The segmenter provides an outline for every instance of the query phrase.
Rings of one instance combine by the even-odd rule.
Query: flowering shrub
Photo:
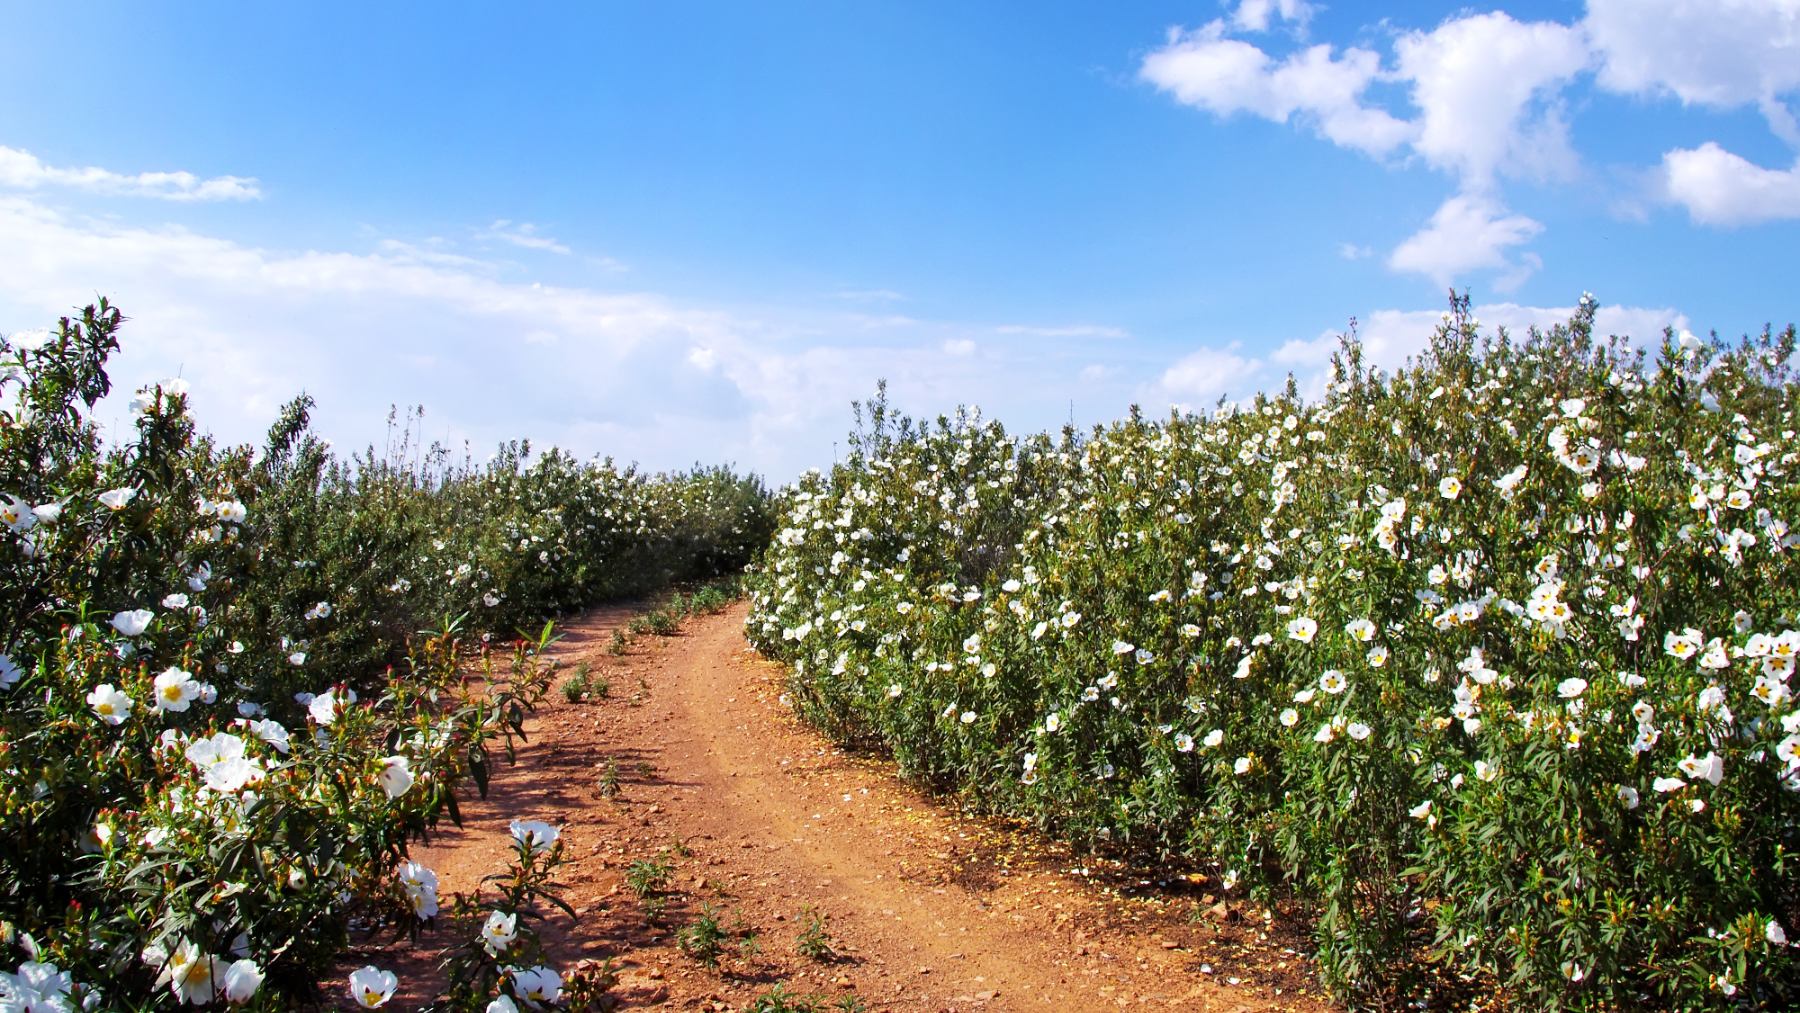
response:
[[[527,465],[522,445],[483,469],[435,470],[364,458],[341,464],[306,432],[306,401],[289,406],[263,453],[219,448],[197,434],[178,380],[138,393],[127,438],[108,446],[92,420],[122,317],[104,301],[53,331],[0,342],[0,588],[11,605],[0,617],[0,929],[0,1009],[234,1005],[281,1010],[318,997],[320,977],[347,943],[352,922],[418,927],[438,913],[435,875],[408,860],[408,844],[456,809],[456,790],[471,780],[485,790],[490,751],[510,745],[553,677],[549,628],[494,655],[473,636],[609,594],[639,590],[744,558],[766,512],[758,484],[720,470],[651,478],[550,453]],[[521,968],[480,1000],[548,995],[556,972]],[[370,968],[351,980],[359,1002],[377,1006],[394,993],[392,975]],[[472,656],[487,677],[470,686],[462,676]]]
[[[1324,397],[1307,404],[1292,390],[1207,416],[1134,417],[1083,437],[1017,439],[971,413],[917,429],[876,403],[846,462],[783,492],[784,521],[753,582],[752,642],[792,664],[792,696],[802,713],[841,738],[886,747],[912,775],[1072,836],[1213,863],[1223,886],[1310,907],[1324,980],[1352,1001],[1425,996],[1447,975],[1484,979],[1522,1009],[1780,1007],[1796,999],[1800,969],[1786,936],[1800,915],[1800,716],[1790,686],[1800,643],[1800,545],[1794,330],[1728,345],[1670,333],[1649,359],[1624,342],[1592,335],[1594,304],[1585,297],[1574,319],[1546,334],[1483,336],[1459,300],[1421,359],[1388,377],[1366,367],[1347,341]]]

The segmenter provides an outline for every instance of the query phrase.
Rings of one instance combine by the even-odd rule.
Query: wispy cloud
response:
[[[537,225],[527,222],[516,222],[506,219],[497,219],[486,229],[478,233],[478,238],[506,243],[521,248],[564,255],[572,254],[571,248],[551,237],[540,232]]]
[[[425,405],[425,439],[484,448],[514,436],[668,468],[692,463],[696,446],[782,481],[829,458],[849,423],[848,407],[886,377],[897,407],[925,418],[970,403],[1023,428],[1059,426],[1073,397],[1096,418],[1117,416],[1130,404],[1133,383],[1160,365],[1148,349],[1108,355],[1109,371],[1076,377],[1093,360],[1088,327],[1056,328],[1074,340],[1051,342],[1023,327],[1005,335],[972,321],[877,317],[801,305],[723,311],[651,293],[619,293],[519,281],[517,265],[469,254],[448,241],[377,239],[367,251],[289,250],[248,245],[185,228],[77,215],[25,196],[0,196],[0,331],[38,328],[102,292],[131,316],[112,370],[118,392],[177,374],[190,380],[201,423],[228,442],[258,440],[284,400],[305,389],[320,397],[320,427],[342,447],[380,445],[389,404]],[[100,421],[123,425],[124,405],[102,404]]]
[[[888,289],[872,288],[874,289],[843,289],[831,294],[831,298],[838,300],[853,302],[886,303],[904,301],[905,297],[902,293]]]
[[[1009,324],[997,326],[993,329],[996,334],[1048,338],[1089,338],[1122,339],[1130,336],[1128,331],[1113,326],[1086,324],[1056,325],[1051,326]]]
[[[263,196],[258,179],[231,175],[203,178],[188,171],[123,173],[96,167],[69,168],[48,165],[28,151],[0,145],[0,188],[23,190],[58,187],[109,195],[141,197],[180,202],[237,201],[259,200]]]

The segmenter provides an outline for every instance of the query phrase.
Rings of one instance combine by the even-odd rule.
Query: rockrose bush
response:
[[[1592,334],[1594,303],[1585,296],[1574,320],[1547,333],[1483,335],[1459,300],[1421,358],[1389,376],[1367,368],[1347,341],[1323,397],[1306,402],[1293,389],[1209,414],[1129,419],[1080,439],[1016,438],[970,414],[926,428],[895,424],[879,401],[846,462],[783,493],[784,520],[758,573],[748,631],[762,651],[791,661],[796,706],[839,737],[890,749],[911,774],[1093,845],[1105,843],[1212,864],[1224,888],[1296,904],[1311,913],[1322,977],[1351,1001],[1422,1000],[1455,979],[1484,983],[1519,1009],[1781,1008],[1800,999],[1800,967],[1787,937],[1800,917],[1800,715],[1790,687],[1800,643],[1800,491],[1792,328],[1729,345],[1675,333],[1646,348]]]
[[[409,859],[409,845],[457,809],[457,790],[470,781],[484,789],[492,752],[508,748],[553,675],[543,652],[552,634],[485,636],[607,595],[640,591],[742,559],[769,515],[759,484],[718,470],[656,477],[508,447],[488,466],[451,469],[368,455],[343,463],[307,432],[306,401],[289,406],[264,449],[220,448],[197,433],[183,386],[174,380],[137,393],[128,430],[105,441],[92,420],[122,317],[104,302],[52,330],[0,340],[0,593],[11,605],[0,612],[0,1009],[220,1006],[287,1009],[344,985],[321,980],[359,925],[413,933],[439,913],[435,874]],[[561,985],[520,930],[520,947],[489,946],[496,967],[451,999],[457,1008],[554,999]],[[502,898],[514,918],[547,896],[553,829],[527,823],[516,895]],[[381,1005],[395,991],[391,973],[369,968],[350,988],[363,1005]]]

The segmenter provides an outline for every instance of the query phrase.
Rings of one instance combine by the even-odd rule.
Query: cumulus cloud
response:
[[[1314,6],[1304,0],[1242,0],[1232,14],[1232,24],[1242,31],[1263,32],[1268,30],[1272,19],[1278,19],[1303,29],[1315,12]]]
[[[180,202],[239,201],[261,199],[262,193],[258,179],[228,175],[204,179],[188,171],[121,173],[97,167],[69,168],[47,165],[30,152],[0,145],[0,187],[17,190],[35,190],[48,187],[59,187],[110,195],[145,197]]]
[[[1387,262],[1394,270],[1422,274],[1441,286],[1458,282],[1470,271],[1491,271],[1500,291],[1520,286],[1541,266],[1541,257],[1522,247],[1542,232],[1542,224],[1503,206],[1502,180],[1568,181],[1582,172],[1565,106],[1572,88],[1586,76],[1600,89],[1714,109],[1757,108],[1775,134],[1800,149],[1800,129],[1790,100],[1800,91],[1800,0],[1591,0],[1580,22],[1521,21],[1501,12],[1455,15],[1431,29],[1395,33],[1389,58],[1362,47],[1303,46],[1285,54],[1239,36],[1267,30],[1277,18],[1303,27],[1312,12],[1308,5],[1259,0],[1240,4],[1227,16],[1194,29],[1172,29],[1162,45],[1142,57],[1138,76],[1181,103],[1222,118],[1244,115],[1302,126],[1336,145],[1398,164],[1401,153],[1454,179],[1455,191],[1427,224],[1393,250]],[[1657,181],[1645,194],[1684,207],[1697,225],[1730,226],[1800,217],[1800,162],[1792,168],[1757,166],[1709,141],[1697,147],[1671,150],[1647,177]],[[1375,98],[1403,88],[1406,107]],[[1345,243],[1339,255],[1355,260],[1360,247]]]
[[[1666,199],[1685,207],[1691,219],[1697,223],[1718,226],[1736,226],[1800,218],[1800,159],[1793,167],[1783,170],[1762,168],[1710,141],[1695,149],[1677,149],[1664,154],[1661,173]]]
[[[1443,202],[1423,229],[1400,244],[1389,257],[1388,263],[1393,270],[1421,274],[1448,288],[1456,278],[1472,270],[1487,269],[1500,270],[1522,282],[1518,272],[1527,262],[1509,258],[1507,250],[1530,241],[1543,230],[1541,224],[1529,218],[1509,213],[1493,199],[1474,194],[1459,194]]]
[[[1429,32],[1408,32],[1396,42],[1398,76],[1412,83],[1412,101],[1420,111],[1414,149],[1431,164],[1457,176],[1465,187],[1484,188],[1497,173],[1553,178],[1573,174],[1576,160],[1568,141],[1567,129],[1553,101],[1563,86],[1586,68],[1590,57],[1579,29],[1554,22],[1521,23],[1501,12],[1456,18]]]
[[[1188,410],[1206,410],[1219,399],[1247,395],[1265,369],[1265,363],[1257,358],[1240,354],[1235,345],[1227,348],[1203,347],[1188,353],[1165,369],[1155,383],[1154,392],[1163,402]]]
[[[1164,46],[1143,58],[1140,77],[1185,104],[1225,117],[1243,113],[1282,123],[1297,118],[1334,143],[1378,156],[1394,150],[1410,140],[1414,128],[1380,109],[1364,104],[1361,97],[1380,72],[1380,55],[1366,49],[1350,48],[1336,54],[1330,45],[1315,45],[1278,61],[1252,43],[1227,37],[1225,22],[1215,21],[1193,31],[1171,30]]]
[[[1625,93],[1674,96],[1685,104],[1724,108],[1756,104],[1769,120],[1772,128],[1791,143],[1800,144],[1791,112],[1780,97],[1800,89],[1800,0],[1591,0],[1582,26],[1602,60],[1598,81],[1604,88]]]

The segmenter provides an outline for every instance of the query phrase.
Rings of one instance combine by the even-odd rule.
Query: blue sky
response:
[[[1377,359],[1395,365],[1422,343],[1453,285],[1470,291],[1488,323],[1550,322],[1592,290],[1608,328],[1652,340],[1665,324],[1732,335],[1795,318],[1792,250],[1800,232],[1800,1],[1611,0],[1476,7],[1200,1],[1186,4],[190,5],[10,5],[0,46],[9,84],[0,103],[0,333],[36,328],[99,292],[133,316],[115,375],[124,387],[181,374],[204,424],[229,440],[252,440],[297,389],[319,397],[319,428],[347,447],[380,441],[389,403],[425,405],[425,437],[487,449],[513,435],[661,467],[730,459],[779,481],[830,459],[849,422],[848,403],[886,376],[901,407],[930,416],[970,402],[1019,429],[1111,420],[1131,405],[1203,407],[1296,377],[1314,389],[1334,336],[1355,316]]]

